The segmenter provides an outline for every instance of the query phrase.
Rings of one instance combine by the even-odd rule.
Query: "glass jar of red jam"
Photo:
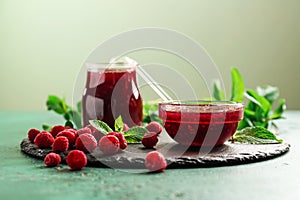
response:
[[[129,127],[142,124],[142,98],[137,84],[136,75],[136,67],[139,65],[135,62],[131,62],[121,61],[120,62],[102,63],[87,63],[87,75],[86,86],[83,93],[82,100],[82,113],[83,125],[85,126],[89,124],[89,120],[97,119],[106,122],[112,129],[114,126],[114,122],[117,117],[121,115],[124,123],[126,123]]]

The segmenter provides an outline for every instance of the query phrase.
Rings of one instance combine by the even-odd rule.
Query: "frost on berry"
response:
[[[148,153],[145,159],[145,167],[151,172],[160,172],[167,168],[167,163],[163,155],[160,153],[156,151],[153,151]]]

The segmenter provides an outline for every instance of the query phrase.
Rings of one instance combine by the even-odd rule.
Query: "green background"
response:
[[[86,1],[82,0],[47,1],[41,0],[0,0],[0,89],[1,93],[0,104],[0,110],[45,110],[45,100],[49,93],[66,96],[69,101],[72,97],[72,90],[80,68],[91,51],[99,44],[116,34],[136,28],[147,27],[158,27],[172,29],[184,33],[203,45],[219,68],[227,88],[227,96],[230,95],[230,66],[238,67],[244,77],[247,88],[253,88],[261,84],[270,84],[280,87],[281,95],[287,99],[288,109],[300,109],[298,101],[300,95],[299,91],[300,31],[300,0],[275,0],[271,1],[251,0],[232,0],[222,1],[212,0],[206,1],[192,0],[188,1],[158,0],[145,1],[139,0],[118,1],[114,0],[107,1],[93,0]],[[140,62],[147,61],[148,52],[143,52],[135,58]],[[180,67],[180,61],[176,65]]]

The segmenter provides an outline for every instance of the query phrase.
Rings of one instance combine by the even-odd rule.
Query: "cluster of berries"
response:
[[[78,130],[73,129],[69,127],[65,127],[61,125],[56,125],[49,132],[36,130],[38,129],[33,128],[28,131],[28,139],[33,143],[40,148],[52,148],[53,152],[47,155],[44,160],[45,165],[49,167],[57,166],[61,162],[61,158],[58,152],[65,152],[70,149],[74,149],[69,152],[66,158],[67,163],[72,170],[79,170],[86,166],[87,162],[87,158],[85,154],[86,153],[92,152],[98,147],[103,154],[107,155],[111,155],[116,153],[120,150],[126,149],[127,143],[123,133],[111,132],[105,135],[90,125]],[[162,128],[160,124],[156,122],[151,122],[146,128],[149,132],[146,133],[142,139],[142,144],[147,148],[152,148],[158,143],[158,135],[162,132]],[[150,171],[163,171],[167,165],[163,156],[156,151],[152,151],[146,156],[145,165]],[[124,130],[128,129],[124,123]]]

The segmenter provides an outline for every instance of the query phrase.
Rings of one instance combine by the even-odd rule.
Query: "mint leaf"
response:
[[[76,106],[77,106],[77,111],[80,113],[82,113],[82,101],[79,101]]]
[[[145,133],[149,132],[148,131],[146,128],[138,126],[135,126],[133,127],[128,130],[124,132],[124,136],[128,144],[129,143],[136,143],[141,142],[142,139]]]
[[[75,125],[77,128],[78,129],[82,128],[81,119],[81,114],[77,111],[73,110],[69,110],[71,111],[68,111],[68,113],[70,117],[70,121],[72,121]]]
[[[232,68],[231,72],[232,76],[232,86],[231,101],[240,102],[242,102],[244,97],[244,83],[242,77],[240,73],[237,68]]]
[[[92,126],[105,135],[110,132],[114,132],[113,131],[105,122],[98,120],[89,120],[89,122]]]
[[[270,119],[279,119],[283,118],[282,115],[283,113],[286,109],[285,99],[279,99],[279,104],[277,108],[276,108],[274,112],[270,117]]]
[[[158,110],[158,101],[159,103],[160,99],[154,101],[148,102],[143,102],[143,123],[145,126],[151,122],[151,121],[155,121],[160,123],[161,124],[163,123],[159,117]]]
[[[215,81],[213,87],[213,97],[217,100],[225,100],[225,96],[223,91],[222,91],[220,87],[220,83],[219,81]]]
[[[276,144],[281,143],[284,141],[282,139],[278,139],[275,134],[274,134],[267,129],[262,127],[256,127],[258,126],[254,127],[248,127],[236,132],[233,137],[233,140],[241,143],[258,144]]]
[[[123,130],[124,125],[121,115],[115,120],[114,125],[114,127],[116,132],[122,132]]]
[[[44,131],[48,131],[49,132],[50,131],[52,127],[50,125],[46,124],[42,124],[42,128]]]
[[[269,104],[273,104],[274,101],[278,98],[279,94],[279,89],[276,87],[275,87],[268,85],[264,85],[262,86],[258,86],[256,90],[259,95],[264,97],[271,103]]]
[[[64,99],[60,99],[60,98],[54,95],[49,95],[47,100],[46,105],[48,110],[52,110],[57,113],[59,114],[63,114],[66,113],[68,108],[66,104]]]
[[[266,117],[269,112],[271,108],[271,104],[270,103],[267,99],[262,96],[259,95],[259,94],[252,90],[247,90],[245,96],[252,102],[261,108],[262,112],[262,115]],[[255,112],[260,114],[261,112],[257,112],[257,111]]]
[[[72,122],[70,121],[66,121],[64,126],[67,126],[71,128],[74,128],[74,126]]]

